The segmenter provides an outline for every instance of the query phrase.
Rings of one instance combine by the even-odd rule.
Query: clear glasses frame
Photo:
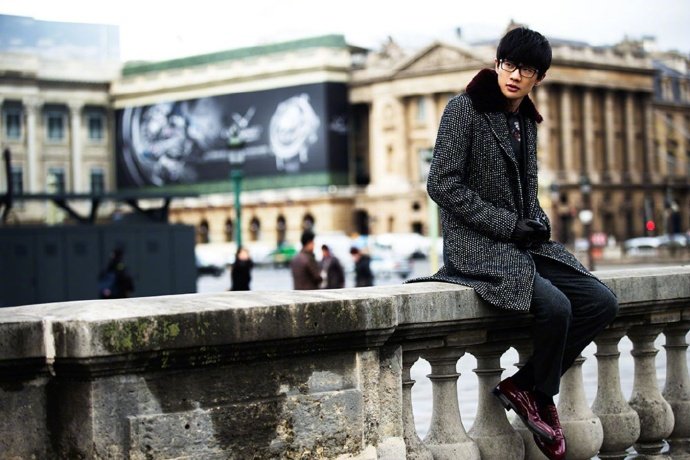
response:
[[[499,65],[501,69],[510,73],[514,72],[517,69],[519,69],[519,73],[522,77],[527,78],[531,78],[538,74],[538,70],[534,67],[518,65],[510,61],[506,60],[500,60]]]

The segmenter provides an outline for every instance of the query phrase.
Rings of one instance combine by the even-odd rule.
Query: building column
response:
[[[577,182],[579,176],[577,171],[573,170],[573,154],[572,131],[572,110],[571,99],[572,95],[569,87],[563,85],[561,95],[561,144],[563,152],[563,160],[562,171],[571,182]]]
[[[654,114],[651,96],[647,96],[644,100],[643,107],[643,117],[644,127],[643,131],[642,160],[642,179],[645,183],[649,183],[654,177],[658,175],[658,171],[654,170],[655,163],[652,155],[654,154],[654,119],[653,121]]]
[[[543,126],[539,129],[538,144],[538,155],[543,161],[543,165],[551,170],[555,174],[557,168],[556,161],[556,156],[550,152],[550,127],[552,123],[549,114],[549,86],[540,85],[537,90],[538,102],[538,109],[544,119]]]
[[[28,98],[23,100],[23,104],[26,115],[26,145],[27,149],[26,153],[27,161],[27,187],[26,192],[31,193],[39,193],[37,180],[39,176],[37,154],[36,143],[38,134],[37,129],[37,117],[42,103],[37,98]]]
[[[605,138],[605,171],[604,176],[605,180],[616,182],[620,180],[620,179],[615,168],[615,141],[614,108],[614,93],[608,89],[605,93],[604,110]]]
[[[583,170],[590,178],[594,183],[599,182],[599,171],[596,170],[595,165],[595,151],[594,134],[593,111],[593,91],[589,88],[584,88],[583,113],[583,140],[584,147]]]
[[[621,168],[623,181],[628,182],[633,178],[634,174],[631,166],[635,164],[635,138],[634,115],[634,101],[632,93],[626,93],[625,100],[625,124],[624,128],[625,146],[623,153]]]
[[[71,130],[70,134],[71,146],[71,173],[72,179],[71,181],[73,193],[78,193],[83,191],[82,184],[82,176],[81,171],[82,167],[81,132],[81,116],[83,104],[79,102],[72,102],[68,104],[70,119],[70,124]]]

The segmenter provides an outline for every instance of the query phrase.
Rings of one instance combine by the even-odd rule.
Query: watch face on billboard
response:
[[[240,167],[246,177],[263,177],[289,174],[320,173],[347,173],[347,87],[339,83],[321,83],[316,84],[247,93],[232,94],[187,100],[164,102],[146,106],[130,107],[117,111],[117,176],[119,188],[192,184],[226,180],[230,171]]]

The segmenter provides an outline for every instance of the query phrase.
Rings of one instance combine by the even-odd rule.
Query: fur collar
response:
[[[482,113],[489,112],[501,112],[505,111],[506,101],[497,83],[497,73],[492,69],[485,68],[480,71],[467,86],[466,91],[472,102],[475,109]],[[519,111],[525,116],[539,123],[544,119],[539,113],[530,98],[526,96],[520,105]]]

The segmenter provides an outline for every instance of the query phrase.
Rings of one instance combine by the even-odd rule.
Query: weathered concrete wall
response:
[[[479,344],[499,335],[505,340],[525,333],[529,315],[502,313],[480,302],[471,289],[442,283],[422,283],[409,285],[310,292],[260,292],[193,295],[52,304],[0,309],[0,459],[62,458],[155,459],[178,458],[287,459],[300,458],[400,459],[406,457],[403,439],[402,348]],[[690,316],[690,266],[667,269],[610,272],[601,275],[618,294],[625,314],[634,324],[638,317],[654,315],[661,321],[679,321]]]

